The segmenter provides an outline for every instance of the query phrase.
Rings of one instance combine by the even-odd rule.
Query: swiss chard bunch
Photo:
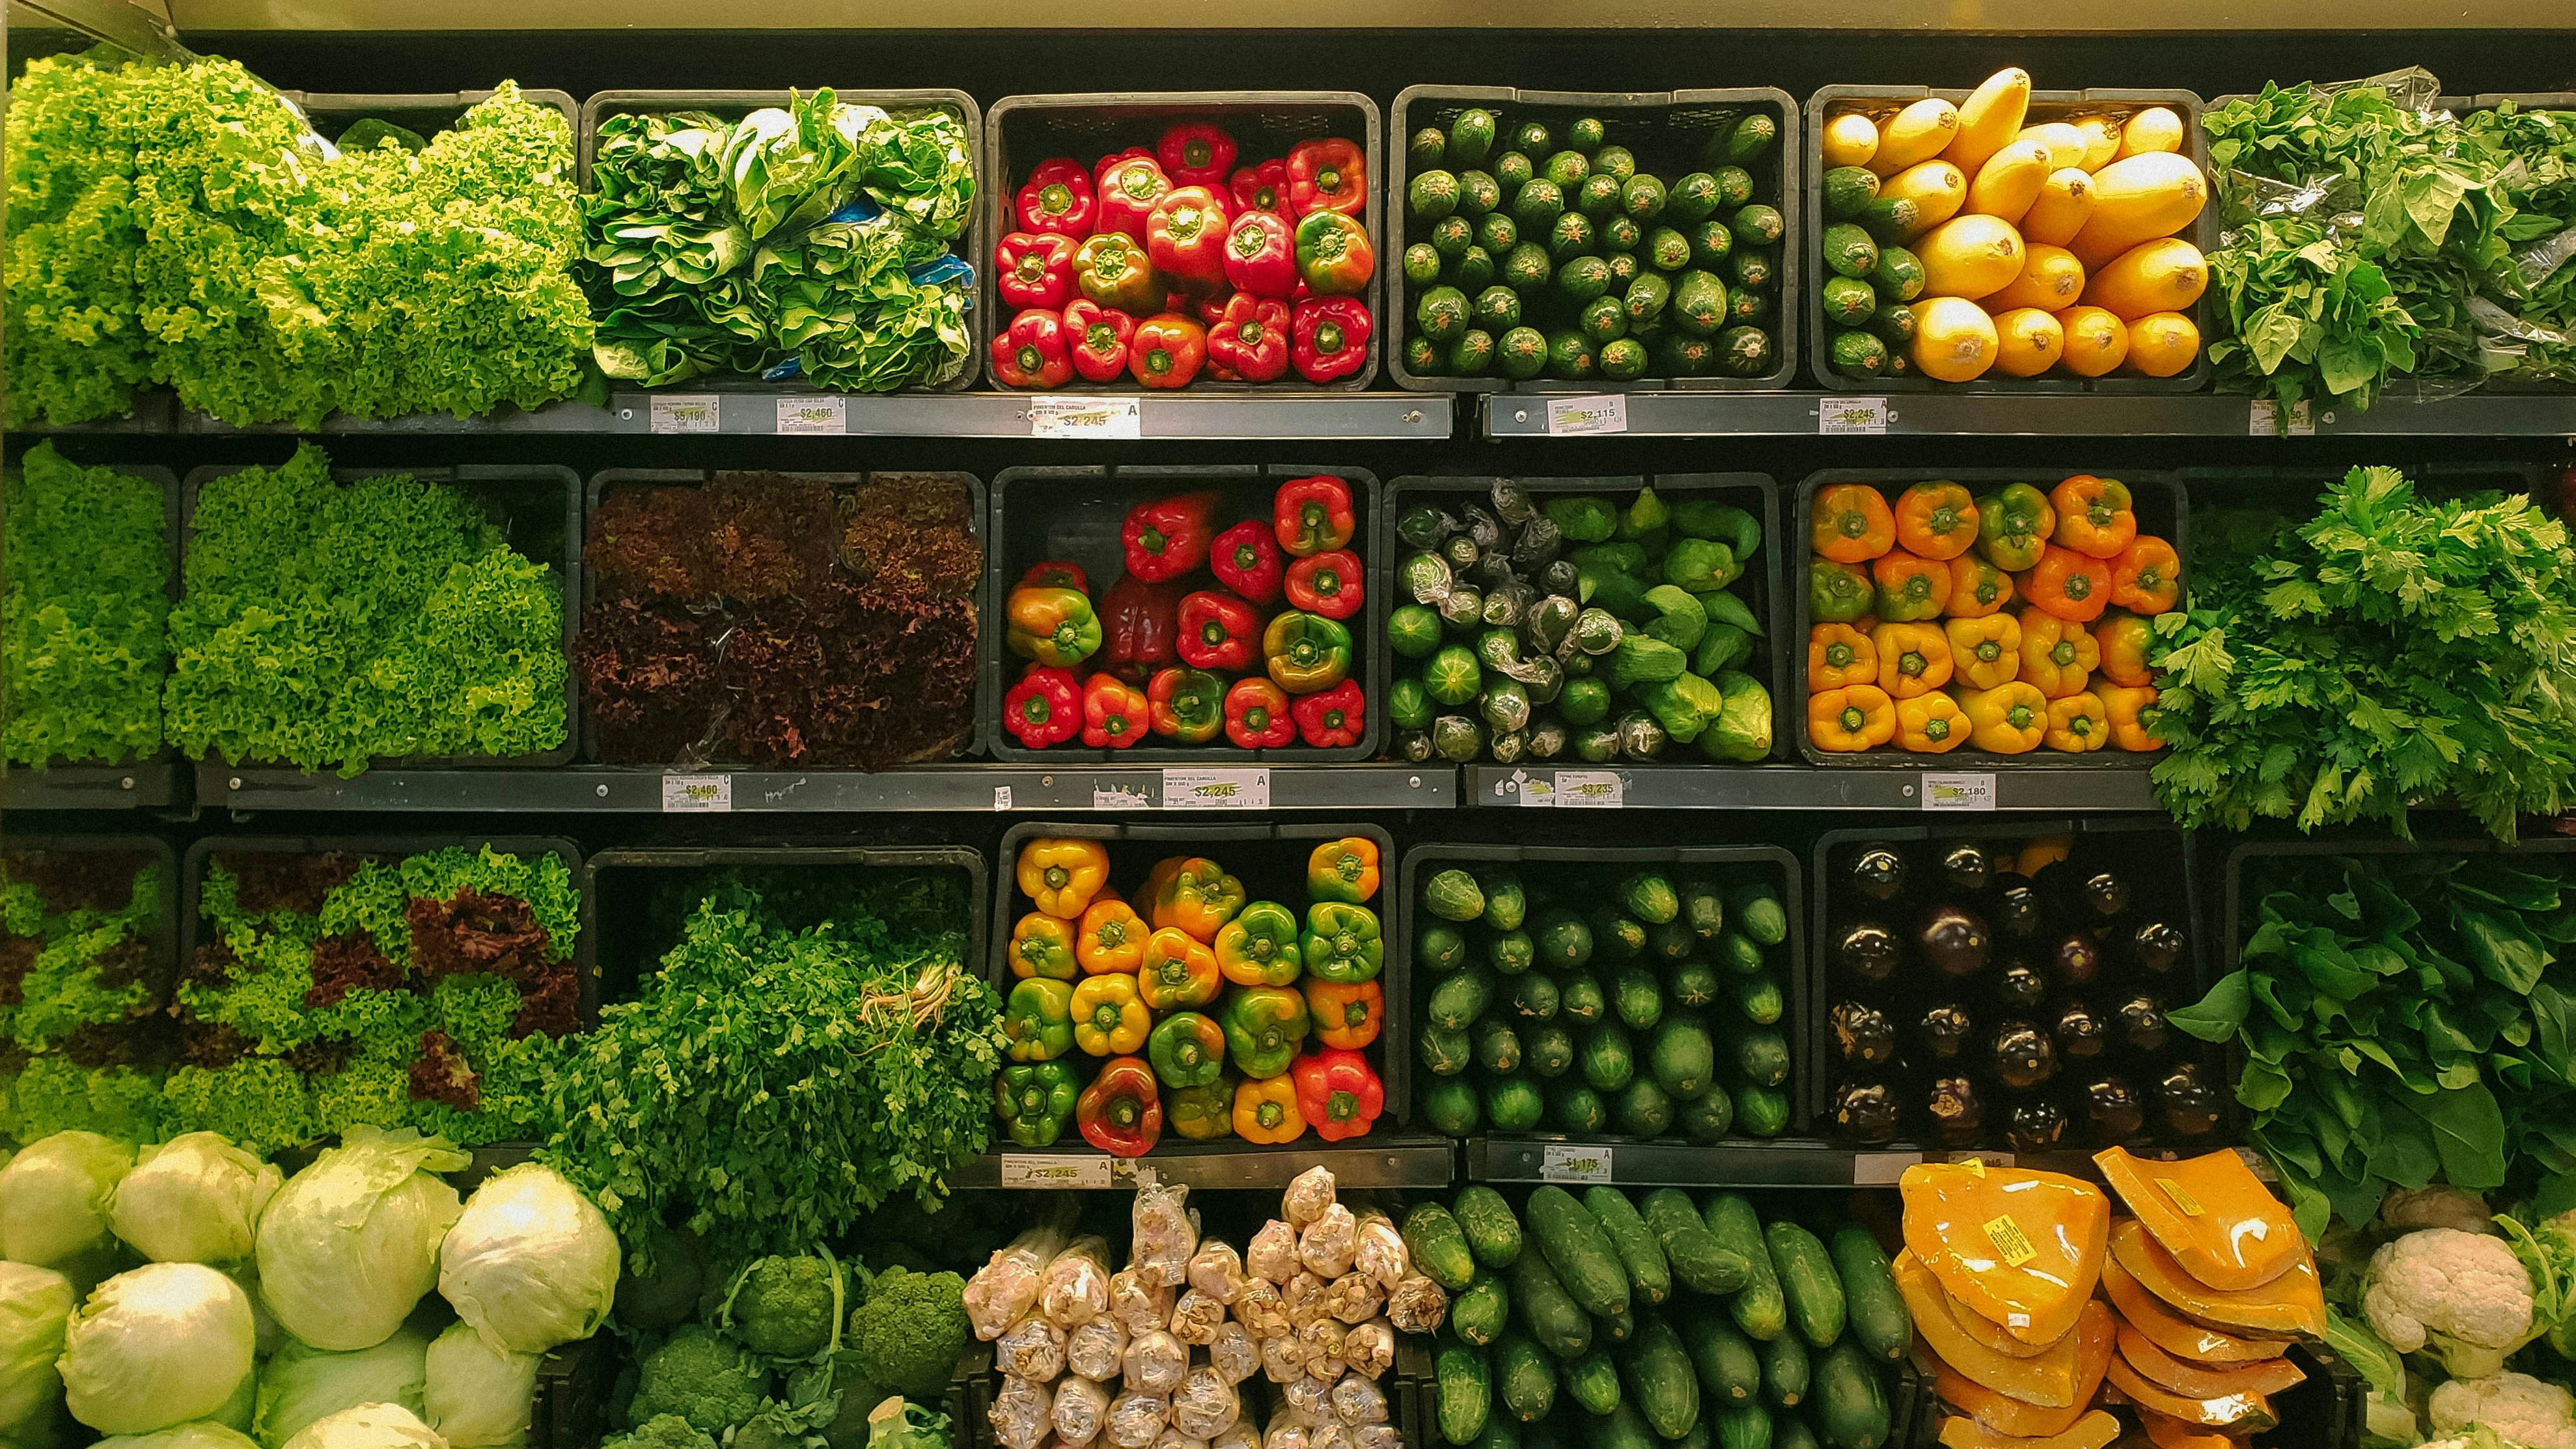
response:
[[[2147,722],[2174,750],[2152,772],[2162,802],[2185,826],[2242,829],[2258,818],[2295,819],[2302,828],[2383,818],[2404,834],[2409,806],[2449,794],[2500,838],[2513,838],[2517,813],[2556,814],[2576,799],[2576,558],[2565,527],[2521,496],[2427,501],[2393,468],[2357,468],[2325,493],[2312,520],[2227,546],[2196,536],[2189,609],[2156,619],[2162,692]]]
[[[160,693],[166,669],[167,551],[165,499],[157,483],[104,468],[85,469],[65,460],[48,441],[29,451],[6,483],[5,622],[0,624],[0,667],[7,675],[6,756],[11,762],[41,766],[50,760],[109,761],[149,755],[161,745]]]

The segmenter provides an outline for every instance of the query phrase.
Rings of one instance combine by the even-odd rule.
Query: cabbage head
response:
[[[151,1264],[106,1280],[69,1319],[60,1366],[70,1411],[81,1422],[108,1434],[142,1434],[222,1413],[252,1372],[255,1337],[250,1304],[238,1285],[220,1271],[198,1264]]]
[[[350,1352],[323,1351],[292,1341],[261,1367],[253,1434],[266,1449],[277,1449],[309,1424],[341,1410],[371,1403],[397,1404],[418,1413],[422,1406],[428,1336],[408,1326],[374,1347]]]
[[[117,1184],[109,1215],[114,1233],[152,1261],[233,1265],[252,1258],[258,1217],[283,1183],[281,1171],[217,1133],[193,1132],[141,1150],[135,1168]]]
[[[286,1332],[310,1347],[346,1352],[371,1347],[391,1336],[436,1281],[440,1243],[462,1211],[455,1189],[434,1173],[463,1169],[471,1159],[442,1140],[405,1129],[389,1132],[356,1125],[347,1132],[342,1146],[322,1152],[313,1164],[286,1182],[259,1219],[256,1253],[263,1299]]]
[[[447,1442],[406,1409],[393,1404],[370,1404],[347,1409],[313,1422],[287,1443],[286,1449],[447,1449]]]
[[[621,1264],[617,1239],[603,1214],[582,1192],[549,1167],[531,1162],[496,1173],[478,1188],[442,1244],[438,1289],[495,1352],[542,1353],[591,1335],[605,1322],[614,1299]]]
[[[424,1415],[430,1427],[457,1449],[509,1449],[524,1443],[530,1426],[539,1356],[533,1353],[495,1352],[469,1324],[461,1322],[449,1326],[428,1348]]]
[[[36,1425],[61,1399],[61,1380],[56,1365],[75,1298],[70,1280],[54,1270],[0,1260],[0,1439]]]
[[[109,1232],[109,1205],[116,1183],[134,1166],[134,1149],[95,1133],[69,1130],[40,1139],[0,1168],[0,1258],[41,1267],[57,1266],[104,1242]]]
[[[100,1440],[90,1449],[258,1449],[256,1442],[241,1432],[212,1420],[196,1420],[144,1435],[118,1436]]]

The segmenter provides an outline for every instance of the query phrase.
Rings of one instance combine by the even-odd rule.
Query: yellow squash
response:
[[[2026,139],[2012,141],[1994,153],[1973,173],[1964,209],[2017,224],[2039,196],[2052,170],[2050,148],[2044,140]]]
[[[2303,1253],[2279,1276],[2256,1289],[2233,1291],[2212,1288],[2192,1277],[2147,1232],[2137,1219],[2123,1219],[2109,1232],[2109,1258],[2148,1291],[2185,1317],[2234,1333],[2265,1336],[2300,1336],[2321,1340],[2325,1331],[2324,1303],[2316,1269]]]
[[[1981,299],[2006,288],[2022,274],[2026,258],[2022,239],[2009,222],[1988,215],[1963,214],[1941,224],[1922,237],[1914,249],[1923,266],[1925,296]]]
[[[2086,153],[2079,165],[2088,172],[2099,170],[2118,156],[2123,122],[2116,116],[2097,114],[2073,118],[2071,122],[2085,138]]]
[[[1920,373],[1937,381],[1962,382],[1978,379],[1993,366],[2000,342],[1991,317],[1973,302],[1953,297],[1928,297],[1914,304],[1917,328],[1909,356]]]
[[[2181,151],[2185,133],[2184,122],[2174,110],[2158,106],[2141,111],[2129,118],[2122,130],[2117,156],[2121,159],[2143,154],[2174,153]]]
[[[2065,340],[2061,324],[2050,311],[2034,306],[1997,311],[1993,317],[1999,341],[1995,369],[2013,377],[2033,378],[2049,370],[2062,356]]]
[[[2287,1338],[2235,1334],[2188,1321],[2139,1283],[2115,1260],[2105,1262],[2101,1282],[2106,1295],[2125,1323],[2170,1355],[2207,1365],[2242,1365],[2280,1357],[2290,1345]]]
[[[2020,307],[2036,307],[2056,313],[2077,304],[2087,284],[2083,265],[2061,246],[2031,243],[2025,238],[2025,261],[2021,274],[2013,283],[1986,299],[1989,307],[2001,312]]]
[[[2099,269],[2138,243],[2178,233],[2196,219],[2209,197],[2208,180],[2188,157],[2156,151],[2114,161],[2093,176],[2094,205],[2088,219],[2068,245],[2089,268]]]
[[[2082,377],[2102,377],[2119,367],[2125,358],[2129,341],[2128,327],[2113,313],[2098,307],[2080,305],[2060,310],[2058,317],[2065,339],[2060,365]]]
[[[2028,72],[2018,67],[2009,67],[1990,76],[1959,106],[1957,131],[1942,154],[1972,175],[1983,163],[2017,136],[2026,118],[2032,82]]]
[[[1908,1167],[1900,1177],[1905,1245],[1952,1296],[1968,1309],[1998,1323],[2023,1343],[2052,1344],[2069,1334],[2094,1291],[2104,1259],[2109,1220],[2108,1199],[2099,1187],[2061,1174],[2023,1169],[1928,1163]]]
[[[1878,130],[1877,150],[1867,165],[1881,177],[1890,177],[1911,166],[1940,155],[1957,134],[1960,113],[1951,102],[1933,96],[1908,104]]]
[[[1987,1349],[1961,1330],[1961,1320],[1973,1316],[1950,1298],[1922,1263],[1908,1251],[1899,1253],[1891,1268],[1918,1337],[1940,1360],[1968,1379],[2006,1397],[2043,1409],[2064,1409],[2080,1404],[2081,1336],[2071,1332],[2042,1354],[2025,1358],[2007,1357]]]
[[[1854,112],[1834,117],[1826,123],[1822,136],[1823,163],[1828,167],[1868,166],[1875,156],[1879,145],[1879,131],[1867,115]]]
[[[2076,125],[2063,121],[2052,121],[2025,126],[2016,140],[2040,140],[2050,148],[2052,169],[2081,167],[2089,149],[2086,134]]]
[[[1943,1418],[1937,1441],[1946,1449],[2106,1449],[2120,1434],[2120,1421],[2108,1411],[2096,1409],[2085,1413],[2065,1431],[2044,1437],[2021,1437],[1996,1434],[1971,1418],[1956,1415]]]
[[[2252,1290],[2271,1282],[2311,1255],[2286,1205],[2272,1195],[2235,1151],[2219,1151],[2180,1161],[2149,1161],[2116,1147],[2096,1154],[2094,1162],[2146,1232],[2196,1281],[2224,1291]]]
[[[2120,254],[2087,281],[2084,300],[2113,312],[2126,323],[2155,312],[2184,312],[2197,302],[2207,286],[2208,272],[2205,257],[2193,243],[2177,236],[2146,241]]]
[[[1918,236],[1950,220],[1962,210],[1967,194],[1967,180],[1959,168],[1945,160],[1935,159],[1920,162],[1888,178],[1879,191],[1880,198],[1898,198],[1912,201],[1917,207],[1917,218],[1908,237]]]
[[[2133,371],[2152,377],[2172,377],[2188,369],[2200,352],[2200,336],[2190,317],[2178,312],[2155,312],[2129,322],[2126,365]]]
[[[2024,213],[2019,224],[2026,242],[2063,246],[2074,238],[2090,218],[2094,202],[2093,179],[2089,173],[2073,167],[2053,171],[2045,180],[2039,196]]]

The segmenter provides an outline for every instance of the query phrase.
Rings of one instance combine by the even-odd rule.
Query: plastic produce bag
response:
[[[1354,1271],[1334,1280],[1327,1286],[1324,1296],[1327,1310],[1344,1324],[1356,1325],[1377,1316],[1385,1301],[1385,1292],[1376,1279],[1363,1272]]]
[[[1241,1323],[1229,1322],[1220,1328],[1214,1342],[1208,1346],[1208,1363],[1230,1383],[1238,1383],[1252,1377],[1260,1369],[1260,1349],[1247,1328]]]
[[[399,1405],[377,1403],[350,1408],[316,1421],[285,1443],[284,1449],[440,1449],[444,1441],[415,1415]]]
[[[1190,1356],[1187,1347],[1167,1331],[1157,1330],[1131,1338],[1123,1362],[1124,1386],[1128,1391],[1156,1395],[1167,1394],[1180,1384],[1188,1369]]]
[[[235,1282],[217,1270],[198,1264],[152,1264],[106,1280],[68,1320],[59,1366],[70,1412],[83,1423],[111,1435],[145,1433],[219,1413],[243,1386],[252,1369],[255,1335],[249,1301]]]
[[[1368,1208],[1357,1215],[1357,1244],[1353,1262],[1355,1270],[1368,1275],[1386,1289],[1393,1290],[1411,1271],[1409,1252],[1396,1226],[1384,1212]]]
[[[1037,1311],[1060,1328],[1069,1329],[1088,1322],[1107,1311],[1110,1303],[1108,1249],[1105,1239],[1095,1235],[1077,1239],[1048,1263],[1041,1280]]]
[[[1196,1218],[1185,1207],[1188,1190],[1186,1185],[1154,1185],[1137,1190],[1131,1214],[1133,1267],[1147,1283],[1173,1288],[1187,1281],[1187,1266],[1200,1241]]]
[[[1030,1380],[1005,1376],[987,1415],[997,1441],[1009,1449],[1037,1449],[1048,1437],[1053,1396],[1047,1386]]]
[[[471,1158],[437,1138],[423,1138],[409,1129],[388,1133],[360,1125],[285,1184],[260,1218],[257,1254],[263,1300],[288,1332],[311,1347],[342,1351],[371,1347],[392,1335],[437,1280],[440,1243],[463,1209],[455,1189],[433,1173],[463,1169]]]
[[[0,1439],[14,1438],[12,1432],[46,1414],[61,1396],[61,1382],[56,1362],[61,1353],[66,1324],[76,1304],[71,1280],[55,1270],[0,1260]]]
[[[1123,1372],[1123,1358],[1130,1338],[1114,1315],[1102,1317],[1073,1330],[1066,1336],[1064,1363],[1073,1374],[1097,1381],[1104,1381],[1118,1377]]]
[[[1240,1401],[1233,1381],[1212,1365],[1203,1364],[1190,1370],[1172,1397],[1172,1426],[1191,1439],[1209,1440],[1233,1425],[1240,1416]]]
[[[1371,1379],[1378,1378],[1392,1366],[1395,1349],[1395,1330],[1387,1319],[1377,1318],[1353,1327],[1343,1340],[1341,1353],[1349,1370]]]
[[[1168,1399],[1155,1395],[1130,1392],[1119,1395],[1111,1404],[1104,1434],[1108,1441],[1120,1449],[1148,1449],[1160,1436],[1168,1421],[1170,1405]]]
[[[1445,1321],[1448,1304],[1447,1294],[1438,1284],[1425,1275],[1411,1274],[1390,1291],[1385,1309],[1389,1322],[1401,1333],[1427,1335],[1437,1331]]]
[[[1222,1301],[1191,1289],[1181,1293],[1175,1303],[1170,1332],[1181,1342],[1195,1346],[1206,1346],[1214,1343],[1218,1330],[1227,1322],[1227,1307]]]
[[[1069,1334],[1037,1314],[1030,1314],[994,1343],[994,1364],[996,1371],[1009,1376],[1041,1382],[1052,1381],[1062,1373],[1067,1363]]]
[[[1235,1315],[1254,1339],[1261,1340],[1293,1334],[1280,1289],[1265,1279],[1250,1279],[1232,1306]]]
[[[1306,1379],[1306,1355],[1304,1346],[1292,1333],[1263,1338],[1259,1342],[1264,1377],[1270,1382],[1282,1385]]]
[[[1100,1384],[1081,1377],[1069,1377],[1057,1383],[1050,1413],[1050,1422],[1057,1439],[1069,1449],[1077,1449],[1092,1442],[1103,1430],[1111,1401],[1108,1391]]]
[[[1286,1222],[1274,1219],[1265,1224],[1254,1236],[1244,1252],[1244,1264],[1252,1275],[1276,1285],[1285,1285],[1299,1270],[1298,1242],[1296,1229]]]
[[[604,1215],[578,1188],[549,1167],[531,1161],[496,1173],[477,1188],[439,1248],[439,1291],[495,1352],[542,1353],[592,1335],[607,1319],[622,1261],[617,1240]]]
[[[1334,1415],[1342,1423],[1353,1426],[1386,1423],[1390,1415],[1386,1395],[1372,1379],[1356,1374],[1345,1374],[1331,1386],[1330,1399]]]
[[[1353,1449],[1354,1440],[1352,1428],[1335,1420],[1327,1419],[1316,1426],[1310,1439],[1310,1449]]]
[[[1186,1435],[1176,1428],[1166,1428],[1156,1439],[1151,1449],[1209,1449],[1207,1440]]]
[[[1311,1449],[1312,1423],[1303,1416],[1292,1412],[1276,1413],[1270,1418],[1262,1436],[1261,1449]]]
[[[1237,1422],[1211,1440],[1210,1449],[1262,1449],[1260,1435],[1247,1418],[1239,1417]]]
[[[1109,1315],[1117,1320],[1131,1338],[1167,1328],[1177,1298],[1171,1287],[1148,1282],[1138,1269],[1130,1267],[1112,1275],[1109,1284]]]
[[[1280,1384],[1284,1402],[1293,1410],[1319,1423],[1334,1417],[1330,1401],[1331,1381],[1318,1378],[1308,1371]]]
[[[1062,1248],[1065,1236],[1059,1227],[1043,1225],[1020,1234],[1013,1242],[995,1251],[968,1283],[963,1293],[963,1304],[978,1339],[988,1342],[998,1338],[1036,1304],[1044,1269]]]
[[[1223,1304],[1231,1305],[1244,1288],[1246,1278],[1241,1257],[1233,1246],[1220,1240],[1205,1240],[1187,1264],[1187,1282],[1192,1289]]]
[[[1329,1282],[1313,1273],[1301,1271],[1289,1279],[1282,1289],[1282,1302],[1290,1325],[1300,1331],[1319,1317],[1329,1316],[1329,1309],[1324,1296]]]
[[[1357,1221],[1351,1211],[1336,1202],[1325,1207],[1316,1218],[1303,1227],[1298,1240],[1299,1260],[1307,1270],[1326,1280],[1340,1277],[1351,1270],[1357,1252]]]
[[[264,1445],[279,1446],[311,1423],[343,1410],[371,1403],[397,1404],[416,1413],[423,1411],[428,1337],[407,1327],[371,1348],[348,1352],[320,1351],[292,1341],[260,1368],[253,1433]]]
[[[1293,1227],[1303,1229],[1316,1221],[1337,1202],[1336,1180],[1329,1169],[1319,1166],[1299,1174],[1283,1192],[1282,1214]]]
[[[1309,1376],[1329,1381],[1339,1378],[1344,1370],[1343,1351],[1350,1327],[1327,1315],[1301,1328],[1299,1337],[1306,1350]]]
[[[152,1261],[234,1265],[253,1257],[257,1220],[284,1182],[282,1171],[215,1132],[191,1132],[140,1150],[134,1169],[116,1183],[108,1213],[114,1234]]]
[[[1370,1424],[1349,1427],[1350,1449],[1405,1449],[1401,1431],[1391,1424]]]
[[[37,1140],[0,1167],[0,1259],[42,1267],[55,1267],[103,1244],[110,1234],[110,1206],[114,1188],[134,1164],[134,1150],[93,1132],[65,1131]]]
[[[455,1449],[504,1449],[523,1444],[528,1434],[540,1356],[532,1353],[494,1351],[471,1325],[461,1322],[448,1326],[426,1351],[423,1396],[423,1420]]]

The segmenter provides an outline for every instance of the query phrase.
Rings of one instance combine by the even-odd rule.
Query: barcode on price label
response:
[[[1819,403],[1819,431],[1821,435],[1885,434],[1889,422],[1886,398],[1828,398]]]
[[[1095,785],[1092,794],[1092,809],[1106,809],[1149,810],[1154,808],[1154,801],[1142,787],[1120,785],[1103,788]]]
[[[1610,1147],[1575,1144],[1549,1143],[1542,1148],[1541,1178],[1549,1182],[1610,1183],[1614,1177],[1614,1152]]]
[[[1137,439],[1141,437],[1141,399],[1031,398],[1028,403],[1032,437],[1061,437],[1106,439]]]
[[[650,406],[650,431],[655,434],[715,433],[720,430],[719,399],[714,395],[653,395]]]
[[[780,434],[814,434],[841,435],[847,432],[846,398],[784,398],[776,399],[776,432]]]
[[[1163,800],[1165,809],[1234,809],[1261,810],[1270,808],[1270,772],[1266,769],[1167,768],[1162,772]]]
[[[662,810],[666,813],[730,813],[732,801],[732,780],[730,775],[665,775],[662,779]]]
[[[2278,404],[2272,399],[2255,399],[2249,403],[2248,436],[2282,436]],[[2295,437],[2314,436],[2316,430],[2309,401],[2301,400],[2292,406],[2286,435]]]
[[[1112,1160],[1105,1156],[1047,1156],[1004,1153],[1000,1164],[1001,1186],[1006,1188],[1061,1189],[1106,1188],[1113,1185]]]
[[[1996,809],[1996,776],[1991,773],[1925,773],[1920,779],[1920,803],[1923,810],[1992,811]]]
[[[1612,771],[1559,771],[1554,772],[1553,784],[1556,808],[1620,809],[1624,807],[1624,783],[1620,775]]]
[[[1625,395],[1599,395],[1551,399],[1548,405],[1548,433],[1552,436],[1625,433],[1628,429]]]

